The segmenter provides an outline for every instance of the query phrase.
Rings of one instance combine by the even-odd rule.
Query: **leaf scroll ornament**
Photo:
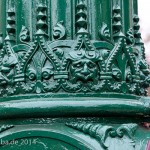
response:
[[[102,40],[109,42],[111,42],[111,38],[110,31],[107,25],[107,23],[106,25],[103,21],[102,26],[99,32],[99,35]]]
[[[66,36],[66,30],[63,24],[64,24],[63,21],[59,21],[61,22],[58,22],[55,26],[53,30],[53,38],[56,40],[64,40]]]
[[[29,42],[30,40],[30,33],[27,27],[23,26],[22,27],[20,34],[20,41],[23,43]]]
[[[127,32],[126,34],[126,38],[127,44],[131,46],[134,45],[135,41],[134,42],[134,37],[132,28],[130,28]]]
[[[105,143],[106,139],[110,132],[111,132],[115,131],[113,127],[109,126],[103,126],[99,124],[92,125],[94,124],[90,123],[86,123],[88,124],[84,123],[68,123],[66,124],[67,126],[82,132],[88,134],[92,137],[96,138],[100,143],[104,149],[107,149],[108,147],[109,146]]]
[[[66,125],[69,127],[84,133],[89,135],[99,141],[102,147],[105,149],[109,150],[110,148],[110,146],[108,142],[107,144],[107,139],[111,138],[113,139],[115,138],[119,140],[123,141],[124,137],[129,139],[129,141],[127,142],[131,141],[132,149],[134,149],[135,145],[134,137],[133,137],[135,132],[137,128],[137,124],[123,124],[117,128],[109,125],[105,125],[89,123],[67,123]]]

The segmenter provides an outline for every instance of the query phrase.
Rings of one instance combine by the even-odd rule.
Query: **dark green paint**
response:
[[[47,115],[50,117],[59,117],[64,116],[62,117],[73,116],[103,116],[103,115],[108,116],[112,115],[115,116],[137,116],[141,117],[143,116],[150,115],[149,105],[149,101],[146,100],[148,99],[141,99],[137,100],[131,99],[106,98],[92,97],[74,97],[70,98],[64,97],[62,98],[49,98],[41,99],[37,100],[37,98],[32,98],[32,100],[28,99],[19,100],[15,101],[11,100],[10,102],[3,102],[0,106],[0,111],[3,112],[0,117],[1,118],[9,118],[9,117],[13,118],[18,117],[16,118],[27,117],[42,117],[42,116],[46,117]]]
[[[137,10],[138,6],[137,0],[18,0],[0,0],[0,31],[4,34],[0,36],[0,149],[5,150],[50,150],[121,150],[147,150],[148,142],[150,138],[150,99],[146,97],[150,79],[149,67],[145,60],[144,45],[141,38],[138,14]]]

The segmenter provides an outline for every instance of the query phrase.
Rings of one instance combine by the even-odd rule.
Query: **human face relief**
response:
[[[86,59],[82,59],[75,61],[73,61],[73,62],[70,69],[71,73],[73,77],[73,82],[76,82],[78,80],[86,81],[91,80],[93,81],[97,77],[98,71],[96,63],[90,60],[85,58]]]

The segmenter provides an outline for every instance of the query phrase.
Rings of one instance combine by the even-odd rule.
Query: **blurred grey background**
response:
[[[150,65],[150,0],[138,0],[139,2],[138,8],[140,20],[141,30],[142,38],[145,45],[145,49],[146,47],[145,51],[147,60]]]
[[[138,0],[139,3],[138,8],[138,9],[140,20],[141,31],[142,37],[145,47],[146,58],[149,65],[150,65],[150,0]],[[149,87],[148,94],[150,97],[150,89]]]

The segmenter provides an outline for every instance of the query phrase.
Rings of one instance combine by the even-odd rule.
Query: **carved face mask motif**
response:
[[[94,62],[90,60],[85,58],[85,59],[78,60],[73,62],[71,68],[70,67],[71,74],[75,75],[73,77],[73,82],[76,82],[78,80],[86,81],[90,80],[94,80],[94,77],[96,77],[98,73],[98,71],[96,63],[94,63]]]

